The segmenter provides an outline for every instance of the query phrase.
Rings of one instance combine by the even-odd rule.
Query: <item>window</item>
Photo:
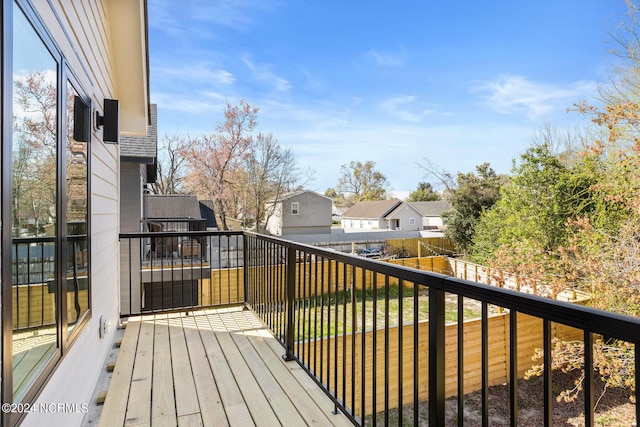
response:
[[[415,218],[409,218],[409,225],[415,225]]]
[[[2,194],[2,204],[11,207],[2,211],[2,224],[12,224],[2,229],[3,243],[2,272],[2,299],[13,303],[2,307],[3,334],[11,334],[10,346],[5,346],[2,355],[4,365],[2,383],[2,402],[25,402],[33,399],[37,390],[66,351],[90,317],[89,196],[89,100],[68,68],[66,62],[47,34],[40,34],[35,13],[16,0],[13,4],[12,21],[13,34],[3,34],[12,40],[12,66],[3,82],[3,90],[9,89],[12,95],[11,114],[3,118],[3,129],[11,129],[3,143],[2,176],[11,176],[11,192]]]
[[[299,215],[299,202],[292,202],[291,205],[291,215]]]

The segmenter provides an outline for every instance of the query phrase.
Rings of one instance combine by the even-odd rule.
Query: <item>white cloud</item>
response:
[[[391,116],[405,121],[414,122],[420,122],[426,116],[435,112],[436,111],[434,107],[423,103],[417,102],[415,96],[407,95],[398,95],[383,101],[379,106],[383,111]]]
[[[218,69],[205,62],[197,62],[193,63],[185,63],[178,67],[154,67],[154,75],[156,76],[190,82],[196,81],[205,81],[215,85],[232,85],[236,80],[232,73],[222,69]]]
[[[277,91],[286,92],[291,89],[291,85],[289,81],[273,72],[271,64],[255,64],[247,55],[240,58],[242,61],[252,73],[254,78],[257,80],[265,82],[274,87]]]
[[[404,65],[404,59],[401,55],[393,53],[387,52],[380,52],[372,48],[367,54],[380,66],[385,67],[398,67]]]
[[[216,0],[214,1],[208,1],[203,4],[197,4],[191,11],[191,18],[196,20],[214,23],[214,24],[228,27],[241,31],[248,29],[251,25],[253,21],[255,11],[268,10],[275,6],[276,2],[262,0],[258,2],[251,0]]]
[[[580,81],[565,86],[531,81],[522,76],[508,75],[501,75],[496,80],[479,83],[472,88],[471,93],[484,93],[486,102],[490,107],[503,114],[523,113],[531,119],[537,119],[557,110],[564,110],[573,103],[593,94],[596,87],[595,83]]]

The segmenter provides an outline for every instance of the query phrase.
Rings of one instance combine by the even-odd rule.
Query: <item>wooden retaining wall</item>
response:
[[[362,391],[364,390],[365,409],[364,415],[371,415],[373,411],[373,373],[376,372],[376,407],[378,411],[384,408],[385,388],[385,330],[365,332],[365,349],[362,348],[362,333],[355,334],[355,347],[352,346],[352,335],[347,335],[346,339],[338,338],[337,360],[335,356],[335,338],[328,338],[302,343],[299,348],[299,356],[309,360],[309,366],[324,383],[334,387],[335,377],[338,381],[338,394],[345,397],[346,404],[355,408],[357,413],[361,414]],[[418,381],[419,401],[428,400],[428,322],[424,321],[418,325],[418,374],[414,378],[413,363],[414,357],[413,324],[403,326],[402,330],[397,327],[389,329],[388,350],[389,408],[397,408],[400,398],[399,392],[401,383],[403,406],[414,401],[414,380]],[[489,373],[489,385],[496,385],[508,382],[509,368],[509,313],[492,315],[489,319],[489,354],[490,358]],[[464,322],[464,394],[481,389],[481,319]],[[518,374],[521,379],[533,363],[531,359],[536,348],[542,348],[542,320],[523,314],[518,314]],[[446,376],[445,390],[447,397],[457,396],[457,323],[446,325],[445,335]],[[553,324],[552,335],[565,339],[580,340],[583,332],[567,326]],[[377,342],[375,368],[373,364],[373,337],[375,333]],[[399,339],[402,333],[402,359],[400,362]],[[361,381],[362,371],[365,377],[364,389]],[[355,379],[352,375],[352,366],[355,371]],[[344,385],[346,395],[341,395]],[[364,352],[365,358],[363,367],[362,358]],[[355,354],[355,365],[351,362]]]

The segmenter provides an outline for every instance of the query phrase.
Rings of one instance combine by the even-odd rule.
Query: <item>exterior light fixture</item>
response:
[[[96,125],[98,128],[103,127],[103,141],[106,143],[119,143],[119,101],[111,99],[104,99],[103,115],[96,111]]]

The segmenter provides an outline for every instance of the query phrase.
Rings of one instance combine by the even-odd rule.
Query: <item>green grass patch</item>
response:
[[[399,284],[390,284],[387,289],[380,288],[374,293],[374,289],[356,290],[353,295],[349,289],[297,301],[295,315],[295,334],[297,340],[305,340],[320,337],[339,335],[382,328],[387,324],[391,327],[418,321],[428,320],[429,309],[428,290],[420,288],[417,294],[417,303],[415,303],[416,296],[412,287],[403,286],[401,297]],[[445,321],[449,323],[458,322],[458,309],[457,302],[446,302]],[[465,307],[464,312],[465,319],[480,317],[480,311],[476,309]]]

